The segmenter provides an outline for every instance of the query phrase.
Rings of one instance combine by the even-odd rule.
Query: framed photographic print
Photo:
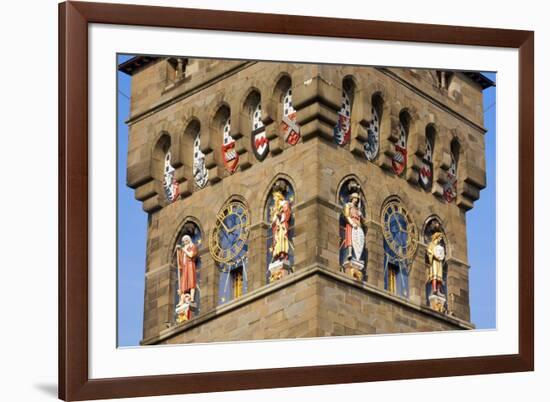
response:
[[[60,5],[60,259],[59,386],[61,399],[74,400],[342,383],[534,370],[533,312],[533,32],[523,31],[128,5],[67,2]]]

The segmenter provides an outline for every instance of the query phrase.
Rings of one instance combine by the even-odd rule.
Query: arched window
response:
[[[422,166],[419,175],[419,183],[422,188],[427,191],[431,191],[433,180],[433,151],[435,143],[435,129],[433,125],[429,125],[426,127],[425,138],[425,151],[424,155],[422,159]]]
[[[453,74],[452,72],[451,72],[439,70],[436,71],[437,75],[439,89],[440,88],[444,90],[448,90],[450,85],[450,84]]]
[[[447,312],[447,274],[448,268],[447,264],[448,254],[448,241],[443,227],[439,219],[435,217],[431,217],[425,222],[424,237],[424,241],[427,246],[425,260],[427,265],[426,296],[426,302],[428,306],[440,312]]]
[[[268,283],[282,278],[293,271],[294,259],[294,247],[293,243],[294,233],[294,220],[293,205],[295,197],[294,191],[291,185],[285,179],[280,179],[275,182],[270,191],[265,210],[265,216],[268,224],[267,233],[267,253],[266,257],[267,265],[267,269],[266,274]]]
[[[343,80],[342,91],[342,102],[340,111],[338,113],[338,121],[333,130],[333,135],[335,143],[341,146],[348,144],[351,137],[351,116],[354,92],[355,90],[355,85],[350,77]]]
[[[200,137],[200,124],[198,120],[193,120],[187,127],[184,134],[186,138],[192,139],[192,149],[189,150],[192,152],[192,168],[195,185],[199,188],[204,188],[208,182],[208,171],[205,165],[205,156],[200,147],[201,142]],[[185,146],[190,145],[188,141]]]
[[[177,280],[175,284],[175,306],[174,313],[176,322],[181,323],[187,321],[200,313],[200,270],[201,266],[200,249],[202,245],[202,234],[200,229],[197,224],[192,221],[187,221],[184,224],[177,238],[173,254],[173,262],[177,271]]]
[[[382,213],[382,217],[384,240],[384,279],[385,289],[389,292],[402,297],[409,298],[409,276],[412,260],[416,251],[418,238],[417,228],[407,210],[403,207],[399,201],[394,199],[388,202],[385,206]]]
[[[456,198],[457,194],[458,168],[458,160],[460,152],[460,145],[458,140],[454,139],[451,143],[451,163],[449,168],[447,172],[447,181],[444,186],[444,190],[443,195],[445,200],[449,203],[453,202]]]
[[[215,226],[211,233],[209,241],[210,252],[217,264],[219,275],[218,300],[219,304],[223,304],[241,296],[247,292],[248,239],[250,224],[249,212],[247,207],[242,201],[233,199],[225,203],[221,210],[217,213]]]
[[[349,179],[341,185],[338,196],[339,202],[342,208],[339,221],[340,247],[339,258],[341,267],[344,272],[355,279],[360,280],[366,280],[366,267],[367,253],[366,246],[365,204],[363,193],[359,184],[355,179]]]
[[[375,159],[378,154],[379,150],[380,128],[382,116],[383,108],[383,99],[379,94],[375,94],[372,98],[372,107],[371,109],[372,119],[367,130],[368,134],[367,140],[364,145],[365,156],[367,160],[371,161]]]
[[[179,197],[179,185],[175,177],[175,169],[172,165],[171,138],[168,134],[163,134],[159,139],[156,144],[153,151],[153,163],[154,177],[162,181],[163,185],[165,199],[169,203],[176,201]]]
[[[407,145],[408,135],[410,123],[410,118],[409,114],[405,111],[400,113],[399,119],[398,136],[397,141],[394,146],[394,154],[393,158],[392,163],[393,170],[396,175],[400,176],[404,175],[406,171],[407,159]]]
[[[228,107],[225,105],[219,108],[214,118],[214,128],[220,131],[222,138],[221,150],[223,163],[227,171],[231,174],[235,172],[238,166],[239,160],[239,156],[236,149],[236,143],[231,134],[231,126],[230,111]]]
[[[245,102],[245,109],[248,113],[250,117],[251,134],[250,135],[252,148],[255,155],[258,160],[263,160],[268,155],[269,149],[269,142],[266,136],[266,131],[262,119],[262,111],[261,98],[259,92],[253,91],[248,96]]]

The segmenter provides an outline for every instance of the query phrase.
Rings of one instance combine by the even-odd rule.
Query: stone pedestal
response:
[[[287,261],[283,261],[279,260],[269,264],[270,278],[270,282],[276,281],[281,279],[292,272],[291,264]]]
[[[445,313],[446,311],[445,305],[446,301],[445,297],[436,294],[432,294],[429,298],[430,309],[431,308],[441,313]]]
[[[356,280],[361,281],[362,281],[363,277],[364,263],[351,259],[352,260],[347,260],[343,265],[343,271],[349,276]]]
[[[176,324],[180,324],[189,320],[190,318],[190,307],[189,303],[184,303],[180,305],[177,305],[175,310],[176,314]]]
[[[176,313],[176,323],[179,324],[183,323],[191,319],[193,315],[197,313],[197,304],[189,301],[185,301],[184,303],[176,305],[175,311]]]

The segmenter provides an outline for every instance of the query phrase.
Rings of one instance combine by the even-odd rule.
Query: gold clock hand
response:
[[[223,222],[224,218],[219,219],[221,218],[218,215],[218,219],[222,226],[226,232],[229,232],[229,230],[225,224]]]
[[[242,225],[242,221],[240,217],[239,218],[239,223],[234,225],[233,225],[231,229],[228,229],[228,233],[230,233],[234,231],[239,227]],[[234,215],[237,216],[238,218],[238,215]]]

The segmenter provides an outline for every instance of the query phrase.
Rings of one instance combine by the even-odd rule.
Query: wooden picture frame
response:
[[[534,74],[534,32],[526,31],[342,19],[176,8],[96,3],[67,2],[59,5],[59,397],[65,400],[75,400],[175,394],[360,382],[509,372],[530,371],[534,369]],[[88,372],[88,131],[88,27],[90,23],[216,30],[429,43],[453,44],[512,48],[519,49],[519,231],[519,341],[518,354],[507,355],[301,367],[206,373],[91,379]]]

